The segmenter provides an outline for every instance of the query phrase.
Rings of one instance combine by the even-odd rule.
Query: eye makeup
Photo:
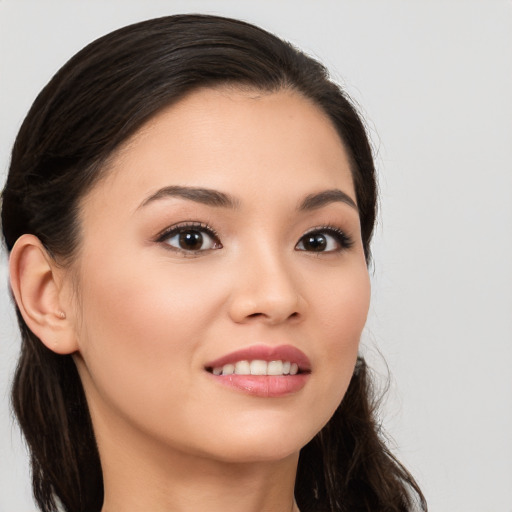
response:
[[[184,221],[166,228],[156,236],[155,242],[164,244],[168,249],[182,254],[186,256],[193,256],[213,250],[217,250],[223,248],[219,235],[209,224],[197,221]],[[351,248],[354,243],[353,239],[337,226],[329,224],[314,227],[301,236],[294,249],[298,251],[313,252],[318,254],[325,253],[338,253]]]
[[[196,255],[203,252],[223,248],[216,231],[206,223],[194,221],[184,221],[169,227],[157,235],[156,242],[164,244],[171,250],[186,255]]]
[[[305,234],[301,238],[295,248],[297,250],[321,253],[322,252],[339,252],[351,248],[355,242],[345,232],[336,226],[330,225],[326,225],[311,229]]]

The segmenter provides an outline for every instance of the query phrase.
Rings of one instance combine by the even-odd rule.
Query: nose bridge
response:
[[[231,307],[231,313],[235,321],[241,322],[247,319],[259,317],[269,323],[279,323],[291,317],[298,317],[302,312],[302,301],[299,288],[299,276],[294,272],[291,255],[286,253],[285,246],[270,243],[252,244],[241,252],[233,292]]]

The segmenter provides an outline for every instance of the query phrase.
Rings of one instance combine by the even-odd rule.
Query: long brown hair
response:
[[[195,88],[231,84],[272,92],[288,88],[313,101],[331,119],[352,159],[352,169],[366,259],[370,262],[370,244],[376,216],[377,189],[371,148],[361,119],[345,93],[329,79],[325,67],[287,43],[261,29],[240,21],[213,16],[183,15],[155,19],[128,26],[103,37],[84,48],[61,69],[37,97],[20,130],[13,149],[8,178],[2,194],[2,228],[8,251],[22,233],[36,234],[50,254],[63,265],[72,259],[80,243],[80,228],[77,221],[77,203],[99,179],[107,161],[117,147],[159,111]],[[102,509],[103,487],[101,466],[84,392],[72,357],[51,352],[29,329],[17,311],[23,342],[12,391],[13,408],[30,449],[34,496],[42,512],[54,511],[59,503],[68,512],[93,512]],[[427,510],[426,503],[414,479],[386,448],[374,410],[375,403],[365,362],[360,358],[344,399],[327,425],[300,453],[295,495],[301,512],[318,511],[396,511]]]

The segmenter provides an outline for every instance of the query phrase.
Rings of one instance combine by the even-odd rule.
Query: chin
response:
[[[269,422],[254,426],[250,429],[239,428],[229,433],[211,433],[210,440],[216,439],[214,443],[204,448],[216,457],[224,462],[235,463],[268,462],[283,460],[293,456],[297,456],[300,451],[317,433],[316,429],[308,428],[303,423],[302,428],[292,428],[288,425],[276,425]]]
[[[262,463],[279,462],[293,457],[297,457],[303,445],[299,444],[283,446],[282,439],[281,442],[271,443],[252,444],[249,446],[232,446],[228,449],[215,455],[216,459],[226,463],[239,464]]]

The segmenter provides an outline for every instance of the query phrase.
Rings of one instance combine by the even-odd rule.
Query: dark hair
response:
[[[37,97],[21,128],[14,145],[8,178],[2,195],[2,228],[9,252],[18,237],[26,233],[36,234],[52,257],[64,264],[71,260],[80,242],[80,228],[77,221],[78,202],[101,176],[107,162],[117,148],[157,112],[196,88],[231,84],[270,92],[290,88],[314,102],[332,121],[350,155],[365,254],[370,261],[370,243],[376,215],[376,180],[371,148],[362,121],[343,91],[330,80],[324,67],[289,44],[259,28],[238,20],[202,15],[179,15],[150,20],[119,29],[91,43],[64,65]],[[41,511],[50,512],[60,503],[66,511],[100,511],[104,497],[101,466],[84,393],[72,356],[53,353],[29,330],[17,309],[22,337],[22,348],[12,390],[13,407],[30,449],[34,494]],[[375,413],[375,404],[364,359],[360,358],[343,402],[323,430],[301,451],[296,484],[296,498],[301,511],[411,511],[416,505],[426,511],[426,503],[414,479],[386,449]]]

